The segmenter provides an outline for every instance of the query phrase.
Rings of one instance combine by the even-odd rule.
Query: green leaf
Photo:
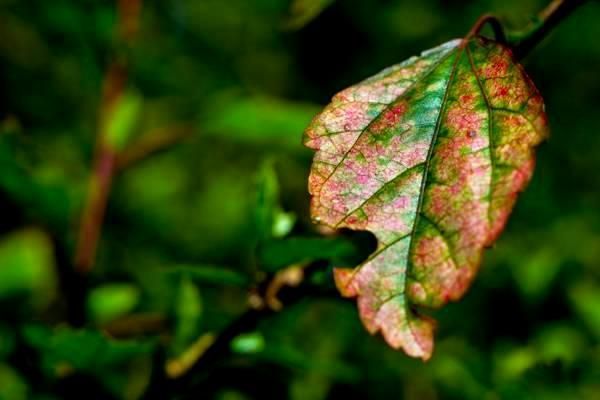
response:
[[[198,336],[199,330],[199,324],[201,320],[203,308],[201,295],[198,289],[192,281],[185,276],[180,282],[179,289],[174,308],[175,324],[175,336],[173,342],[173,349],[175,354],[179,354]]]
[[[291,265],[299,263],[304,263],[319,260],[331,260],[333,263],[338,264],[354,260],[358,260],[359,253],[351,241],[344,238],[293,237],[288,239],[274,240],[265,243],[259,250],[259,259],[262,268],[267,271],[273,272]]]
[[[598,338],[600,338],[600,310],[598,306],[600,303],[600,286],[590,282],[580,282],[569,289],[569,297],[572,305],[575,311],[589,328],[596,336]]]
[[[149,341],[138,341],[126,340],[120,341],[112,340],[96,331],[88,330],[75,330],[64,327],[53,330],[45,326],[29,325],[24,328],[23,334],[27,343],[38,350],[42,358],[42,364],[47,372],[51,375],[58,373],[66,368],[92,373],[97,373],[103,370],[121,365],[138,356],[149,354],[153,348],[153,344]]]
[[[292,148],[299,148],[298,135],[310,121],[318,110],[314,105],[287,101],[275,98],[263,97],[250,97],[248,98],[236,98],[222,103],[208,114],[203,120],[202,130],[210,133],[225,134],[229,137],[246,142],[252,142],[277,144]]]
[[[28,399],[28,389],[27,385],[21,376],[12,368],[4,364],[0,363],[0,399],[5,400],[24,400]]]
[[[252,332],[239,335],[232,340],[230,346],[232,351],[243,354],[247,354],[258,353],[264,350],[265,344],[265,340],[263,336],[260,332]]]
[[[414,307],[436,308],[461,297],[474,279],[485,247],[493,243],[502,230],[515,202],[517,194],[524,189],[532,174],[534,163],[533,149],[547,134],[547,125],[542,98],[508,48],[496,42],[479,37],[469,37],[462,40],[454,40],[409,59],[339,93],[306,130],[305,144],[316,151],[309,181],[312,217],[331,227],[371,231],[378,240],[377,251],[355,269],[336,269],[336,283],[343,296],[357,297],[362,320],[369,333],[380,331],[393,348],[402,348],[410,356],[428,359],[433,351],[434,321],[416,311]]]
[[[180,276],[184,276],[193,281],[198,283],[218,285],[228,285],[244,287],[250,283],[248,277],[233,270],[221,266],[200,264],[202,265],[186,264],[178,264],[167,268],[166,273],[170,275]]]
[[[105,323],[130,312],[135,308],[139,301],[140,296],[140,292],[138,288],[130,284],[109,284],[100,287],[94,288],[90,293],[87,300],[87,308],[90,319],[99,324]]]
[[[0,300],[4,299],[25,296],[28,303],[37,308],[46,307],[55,296],[57,284],[52,246],[49,239],[43,232],[36,230],[26,230],[14,233],[4,238],[0,244]]]
[[[286,236],[292,229],[297,218],[294,214],[283,211],[280,205],[279,184],[272,160],[267,160],[261,167],[257,177],[256,204],[254,213],[255,215],[255,229],[260,243],[272,238],[278,238]]]
[[[334,0],[293,0],[290,9],[290,16],[285,26],[292,29],[299,29],[314,19],[328,7],[334,3]]]
[[[142,108],[143,98],[137,93],[132,91],[128,91],[119,97],[116,103],[111,109],[106,117],[105,136],[106,142],[113,148],[117,150],[123,149],[131,137],[140,115]]]

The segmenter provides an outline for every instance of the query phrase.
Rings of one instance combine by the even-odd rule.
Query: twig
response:
[[[161,152],[169,148],[190,136],[194,129],[193,125],[187,124],[177,124],[153,130],[142,135],[140,139],[133,143],[117,155],[117,169],[122,170],[131,166],[153,155]]]
[[[545,9],[541,11],[533,23],[530,28],[521,33],[513,34],[511,39],[513,51],[517,59],[521,59],[525,56],[550,33],[551,30],[567,17],[576,9],[588,0],[553,0]]]
[[[176,393],[186,393],[193,386],[197,384],[196,380],[202,373],[206,373],[212,366],[230,354],[230,342],[240,334],[254,330],[262,321],[278,312],[270,307],[264,306],[257,308],[250,308],[239,316],[217,335],[213,343],[202,355],[193,366],[180,376],[175,379],[169,379],[160,368],[155,367],[155,372],[143,400],[163,399]],[[305,298],[326,297],[331,293],[323,288],[310,283],[310,277],[316,272],[325,268],[326,262],[315,262],[304,268],[305,280],[298,286],[283,286],[276,295],[283,307],[288,307]],[[273,277],[258,288],[266,297],[266,292],[272,285],[277,278]]]
[[[92,176],[90,180],[87,199],[81,217],[75,256],[75,267],[79,273],[86,274],[92,269],[107,203],[116,167],[117,151],[106,139],[104,130],[106,126],[105,120],[123,93],[127,78],[127,69],[124,61],[117,58],[111,64],[108,69],[104,80],[102,98],[100,107],[99,130],[97,137]],[[128,45],[133,43],[139,23],[139,17],[143,0],[119,0],[117,5],[119,17],[117,27],[117,35],[122,42]]]
[[[491,14],[484,14],[479,18],[471,29],[467,34],[465,38],[467,39],[479,34],[481,30],[486,23],[490,25],[494,33],[496,41],[502,43],[506,43],[506,37],[501,23],[497,17]]]

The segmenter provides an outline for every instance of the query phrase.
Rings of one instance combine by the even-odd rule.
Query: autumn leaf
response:
[[[481,260],[483,248],[490,245],[503,229],[517,196],[530,179],[534,165],[534,148],[547,134],[547,125],[542,98],[507,46],[477,35],[449,42],[411,58],[337,94],[306,130],[304,143],[316,151],[310,175],[311,213],[315,221],[336,228],[370,231],[377,237],[378,247],[368,259],[353,269],[335,269],[335,281],[342,295],[357,298],[361,318],[369,333],[381,332],[391,347],[401,348],[410,356],[428,359],[433,351],[434,321],[417,310],[423,308],[436,308],[461,297],[472,282]]]

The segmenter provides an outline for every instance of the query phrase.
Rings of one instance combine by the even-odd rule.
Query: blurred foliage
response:
[[[521,197],[506,232],[487,254],[479,277],[465,299],[436,313],[441,322],[433,360],[424,364],[388,348],[379,337],[370,337],[361,326],[353,303],[338,298],[332,287],[331,267],[359,262],[373,249],[372,237],[319,231],[309,220],[306,181],[312,153],[301,146],[301,131],[335,92],[411,55],[466,32],[480,13],[495,12],[506,18],[508,28],[522,28],[545,3],[541,0],[376,0],[259,0],[143,2],[137,38],[127,46],[117,36],[118,11],[115,2],[94,0],[78,1],[0,0],[0,199],[2,212],[0,244],[0,399],[128,399],[155,398],[260,399],[600,399],[600,174],[597,108],[600,102],[599,2],[590,2],[563,23],[524,62],[546,100],[553,136],[540,148],[536,173],[529,188]],[[251,296],[273,275],[291,266],[300,267],[316,268],[310,279],[326,296],[308,296],[235,335],[216,359],[195,370],[192,385],[175,385],[161,398],[161,373],[177,377],[203,361],[216,337],[247,311]],[[137,150],[145,157],[116,169],[94,267],[84,279],[75,274],[73,264],[79,221],[87,194],[99,129],[117,151]],[[117,59],[128,69],[122,95],[107,115],[102,112],[102,94],[108,67]],[[190,134],[157,151],[134,148],[180,128],[189,126]]]

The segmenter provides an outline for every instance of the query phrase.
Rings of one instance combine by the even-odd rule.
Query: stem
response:
[[[219,333],[212,345],[202,355],[193,366],[180,376],[171,380],[164,372],[164,357],[158,357],[160,364],[156,366],[149,385],[142,399],[146,400],[163,399],[177,393],[193,392],[201,382],[197,382],[197,378],[206,378],[208,371],[216,364],[223,360],[226,356],[231,354],[230,342],[240,334],[254,330],[262,321],[274,315],[278,312],[272,308],[265,306],[257,308],[250,308],[237,317]],[[331,292],[326,289],[310,283],[310,276],[326,267],[326,263],[317,261],[306,267],[304,280],[299,286],[284,286],[277,292],[277,297],[285,307],[289,307],[306,298],[328,298]],[[275,275],[257,289],[262,293],[267,291],[276,279]]]
[[[143,134],[140,139],[128,146],[118,154],[117,161],[117,169],[122,170],[130,167],[154,155],[162,152],[168,149],[187,138],[191,135],[194,130],[193,124],[180,123],[173,125],[156,129],[150,132]]]
[[[519,34],[513,35],[512,46],[516,58],[520,59],[524,57],[549,34],[552,29],[558,25],[561,21],[567,17],[576,9],[588,0],[553,0],[546,8],[539,13],[536,19],[532,24],[530,28]]]
[[[501,23],[497,17],[491,14],[484,14],[479,18],[471,29],[467,34],[465,38],[466,40],[478,34],[486,23],[488,23],[492,29],[494,33],[496,41],[504,44],[507,42],[505,34]]]
[[[127,80],[127,70],[126,65],[122,60],[116,59],[110,64],[105,76],[100,109],[99,132],[97,136],[92,175],[90,179],[87,198],[81,217],[75,255],[75,267],[79,273],[85,275],[92,269],[101,232],[105,212],[111,187],[117,164],[117,150],[107,142],[103,131],[106,125],[105,119],[122,94]],[[124,43],[132,45],[138,28],[142,0],[118,0],[117,8],[118,12],[117,37]]]

